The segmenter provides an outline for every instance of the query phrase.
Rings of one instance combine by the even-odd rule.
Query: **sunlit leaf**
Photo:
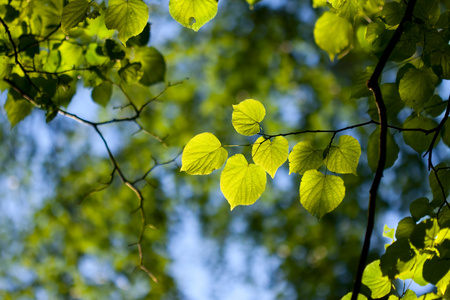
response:
[[[63,12],[61,19],[61,27],[64,33],[67,34],[71,28],[75,27],[81,22],[85,20],[90,7],[90,3],[86,0],[75,0],[70,2],[64,7]]]
[[[237,132],[243,135],[250,136],[257,134],[260,130],[260,122],[264,119],[265,115],[265,109],[262,103],[256,100],[252,99],[248,99],[241,102],[237,105],[233,105],[232,122],[233,126]]]
[[[316,170],[309,170],[304,173],[300,186],[300,201],[307,211],[319,219],[323,217],[323,215],[332,211],[341,203],[345,195],[345,188],[343,180],[339,177],[332,175],[325,175]]]
[[[147,23],[149,14],[147,5],[141,0],[110,0],[106,11],[105,22],[107,29],[114,29],[118,30],[118,38],[124,45],[130,37],[135,36],[142,32]]]
[[[328,154],[324,161],[325,164],[330,171],[343,174],[350,173],[357,174],[356,170],[358,165],[359,160],[361,153],[361,148],[358,141],[354,138],[347,135],[342,135],[339,140],[339,144],[336,146],[331,146]]]
[[[314,37],[317,44],[320,48],[324,50],[328,53],[331,60],[333,61],[335,56],[340,53],[350,45],[352,41],[353,28],[351,24],[345,19],[338,16],[332,12],[326,11],[317,21],[315,25],[314,32]]]
[[[350,292],[340,299],[341,300],[351,300],[352,294],[354,294]],[[365,296],[361,294],[358,294],[357,300],[366,300],[369,299]]]
[[[392,284],[387,276],[383,276],[382,272],[380,268],[380,260],[377,260],[367,265],[365,269],[363,274],[362,283],[368,287],[371,291],[371,297],[375,299],[383,297],[389,293],[391,289]]]
[[[229,158],[223,171],[220,178],[220,187],[223,194],[229,203],[232,211],[237,205],[250,205],[256,202],[264,191],[266,184],[266,173],[263,168],[254,164],[249,164],[242,154],[237,154]]]
[[[190,140],[184,149],[182,156],[182,166],[180,171],[184,171],[189,174],[194,175],[206,175],[219,168],[223,165],[228,155],[227,151],[223,148],[219,140],[211,133],[206,132],[197,135]]]
[[[178,22],[182,25],[195,31],[197,31],[205,24],[216,16],[218,7],[218,0],[170,0],[169,5],[169,11],[172,17]]]
[[[415,252],[411,248],[408,239],[401,239],[394,242],[394,243],[387,247],[386,252],[380,259],[380,267],[382,271],[383,275],[387,275],[390,279],[394,279],[410,271],[415,263]]]
[[[252,145],[252,154],[253,160],[255,164],[261,166],[273,179],[278,168],[287,160],[288,156],[289,148],[288,141],[284,137],[278,136],[280,137],[275,137],[272,141],[263,137],[258,138],[256,142]]]
[[[322,156],[322,151],[314,148],[309,141],[302,141],[297,143],[294,147],[289,155],[289,169],[290,173],[297,173],[302,174],[308,170],[315,169],[319,168],[323,161]]]

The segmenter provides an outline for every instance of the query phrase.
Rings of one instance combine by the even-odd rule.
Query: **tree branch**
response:
[[[375,219],[376,201],[378,191],[386,161],[387,141],[387,134],[388,128],[386,108],[378,81],[389,58],[404,31],[404,23],[411,20],[416,1],[417,0],[410,0],[408,1],[405,13],[400,23],[382,54],[371,77],[367,83],[367,87],[371,90],[374,95],[380,121],[379,156],[377,168],[369,194],[370,194],[369,198],[368,219],[365,236],[354,285],[351,300],[357,300],[359,292],[361,288],[362,278],[370,248],[370,241],[374,226]]]

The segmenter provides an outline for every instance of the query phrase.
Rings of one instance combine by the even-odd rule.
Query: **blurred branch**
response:
[[[351,300],[357,300],[359,292],[361,288],[362,278],[366,263],[370,247],[370,241],[374,226],[376,205],[376,200],[380,183],[383,175],[383,171],[386,163],[387,149],[387,136],[388,128],[386,108],[378,81],[389,58],[404,31],[404,24],[412,19],[414,9],[416,0],[409,0],[405,13],[401,21],[380,58],[371,77],[367,83],[367,88],[373,92],[378,111],[380,123],[379,152],[378,164],[369,194],[369,199],[368,218],[365,237],[355,279]]]
[[[153,281],[157,282],[155,276],[144,266],[144,258],[142,248],[142,242],[146,228],[153,228],[147,221],[144,205],[144,197],[142,193],[136,185],[136,183],[146,178],[155,167],[173,163],[181,153],[172,159],[162,163],[158,163],[154,158],[155,164],[142,177],[137,180],[133,181],[128,180],[120,167],[118,162],[111,150],[109,145],[99,127],[108,124],[126,122],[134,122],[142,130],[144,130],[137,121],[145,107],[152,102],[158,99],[169,88],[181,83],[181,81],[174,84],[168,83],[164,89],[158,94],[146,102],[139,108],[132,102],[130,97],[126,92],[121,85],[118,85],[134,110],[135,114],[130,117],[99,122],[94,122],[83,118],[77,115],[64,110],[58,107],[55,107],[58,113],[66,117],[93,128],[102,141],[107,152],[111,163],[113,167],[109,181],[99,188],[88,194],[87,196],[91,194],[105,189],[111,185],[114,179],[116,173],[124,185],[134,192],[139,201],[139,207],[135,210],[140,212],[141,218],[141,226],[137,243],[139,254],[139,263],[138,268],[144,271]],[[57,73],[42,72],[34,70],[32,71],[25,69],[19,60],[17,47],[13,39],[8,27],[1,17],[0,22],[4,27],[14,51],[15,62],[23,72],[27,80],[33,88],[40,92],[27,73],[35,72],[48,74],[57,76]],[[7,78],[3,80],[8,83],[13,90],[14,90],[35,107],[45,110],[43,106],[31,96],[12,81]],[[60,28],[58,27],[42,40],[47,39]],[[77,70],[73,69],[59,72],[62,73]],[[82,70],[87,70],[94,67],[88,67]]]

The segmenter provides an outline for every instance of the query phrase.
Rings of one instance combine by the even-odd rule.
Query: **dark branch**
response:
[[[410,0],[407,5],[405,13],[399,25],[395,31],[385,50],[383,52],[379,60],[371,77],[367,83],[367,87],[371,90],[374,95],[378,111],[380,123],[380,133],[379,156],[377,168],[370,191],[368,214],[368,220],[365,237],[353,289],[351,300],[357,300],[361,285],[363,273],[366,263],[370,247],[370,241],[374,226],[375,217],[376,201],[378,191],[386,161],[387,139],[388,125],[386,108],[378,81],[389,58],[404,31],[404,23],[411,20],[416,0]]]

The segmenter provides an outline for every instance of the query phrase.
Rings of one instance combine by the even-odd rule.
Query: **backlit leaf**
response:
[[[63,12],[61,20],[61,28],[65,34],[69,34],[68,33],[70,29],[77,26],[78,24],[86,19],[86,15],[90,7],[90,3],[86,0],[77,0],[70,2],[63,8]]]
[[[146,25],[148,20],[148,14],[149,14],[147,5],[141,0],[109,0],[109,4],[106,11],[105,22],[107,29],[114,29],[118,30],[118,38],[124,45],[130,37],[135,36],[142,32]]]
[[[327,156],[324,161],[325,164],[330,171],[343,174],[350,173],[357,174],[356,170],[359,160],[361,153],[361,148],[358,141],[354,138],[347,135],[342,135],[339,140],[339,145],[331,147]]]
[[[322,151],[315,149],[309,141],[302,141],[297,143],[294,147],[289,155],[289,169],[290,173],[297,173],[302,174],[308,170],[315,169],[319,168],[323,161],[322,156]]]
[[[242,154],[237,154],[229,158],[223,171],[220,178],[220,187],[223,194],[231,206],[231,211],[238,205],[250,205],[256,202],[264,191],[266,184],[266,173],[263,168],[254,164],[249,164]]]
[[[33,106],[26,100],[14,100],[13,97],[8,94],[8,96],[4,106],[4,108],[6,112],[7,117],[11,124],[11,129],[15,126],[22,120],[31,113]]]
[[[352,294],[351,292],[345,295],[345,296],[340,299],[342,300],[351,300]],[[367,300],[367,297],[361,294],[358,294],[357,300]]]
[[[261,166],[273,179],[278,168],[287,160],[288,156],[289,148],[288,141],[284,137],[278,136],[280,137],[275,137],[272,141],[263,137],[258,138],[256,142],[253,145],[252,150],[252,154],[253,160],[255,164]]]
[[[325,175],[316,170],[309,170],[304,173],[300,186],[300,201],[307,211],[319,219],[323,217],[323,215],[332,211],[341,203],[345,195],[345,188],[343,180],[339,177],[332,175]]]
[[[227,151],[222,146],[220,142],[212,133],[206,132],[197,135],[190,140],[184,149],[182,156],[182,166],[180,171],[184,171],[189,174],[194,175],[206,175],[219,168],[223,165],[228,155]]]
[[[405,102],[406,105],[412,108],[417,112],[420,112],[433,94],[438,78],[434,73],[432,69],[424,67],[420,69],[412,68],[408,69],[400,80],[399,85],[399,91],[401,99]]]
[[[265,115],[265,109],[261,102],[253,99],[248,99],[241,102],[237,105],[233,105],[232,124],[236,131],[242,135],[251,136],[256,134],[260,132],[260,127],[259,123],[264,119]]]
[[[218,5],[218,0],[170,0],[169,5],[169,11],[172,17],[178,22],[182,25],[195,31],[197,31],[205,24],[213,18],[214,18],[217,13]]]
[[[363,274],[362,283],[368,287],[371,291],[371,297],[375,299],[383,297],[389,293],[391,289],[391,282],[387,276],[383,276],[382,272],[380,268],[380,260],[376,260],[368,265],[366,267]]]
[[[345,19],[338,16],[332,12],[326,11],[317,21],[315,25],[314,32],[314,37],[317,44],[320,48],[324,50],[328,53],[331,60],[333,61],[335,56],[345,49],[351,44],[352,40],[353,29],[351,24]]]
[[[416,221],[417,221],[426,216],[432,214],[433,210],[433,209],[430,204],[428,199],[426,197],[422,197],[415,200],[411,203],[409,208],[411,215],[414,219]]]

